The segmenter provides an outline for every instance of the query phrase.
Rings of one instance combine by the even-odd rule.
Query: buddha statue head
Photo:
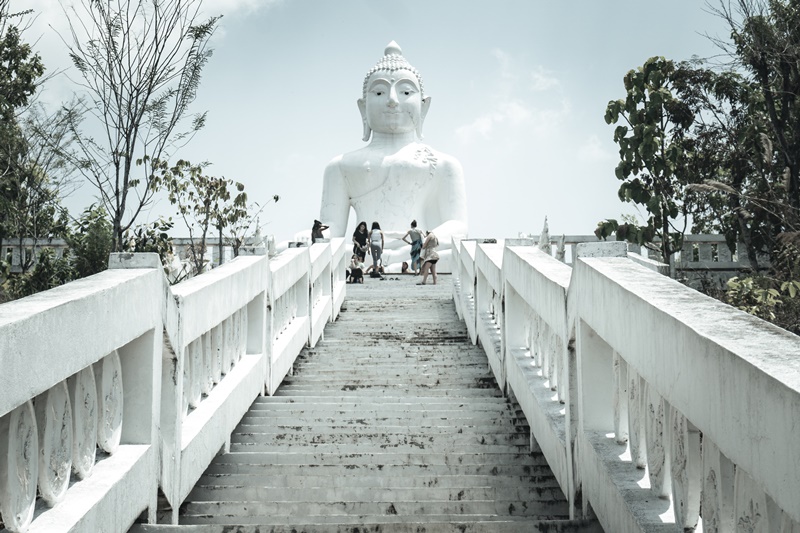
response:
[[[416,69],[405,59],[399,46],[393,40],[385,49],[383,58],[366,73],[363,85],[362,98],[357,101],[363,124],[363,141],[369,141],[373,131],[384,134],[404,134],[414,132],[418,138],[422,139],[422,126],[430,105],[431,98],[425,96],[421,77]]]

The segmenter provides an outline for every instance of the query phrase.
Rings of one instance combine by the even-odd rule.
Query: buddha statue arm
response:
[[[460,163],[455,159],[449,156],[443,155],[437,169],[438,191],[434,198],[436,210],[439,214],[439,224],[432,229],[442,243],[449,243],[452,235],[467,235],[467,211],[465,187],[463,173]]]
[[[326,167],[324,174],[322,198],[320,212],[320,220],[329,225],[331,237],[343,237],[346,230],[350,208],[350,199],[345,180],[340,168],[341,155],[333,159]]]

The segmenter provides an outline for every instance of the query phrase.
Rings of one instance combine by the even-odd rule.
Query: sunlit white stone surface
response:
[[[369,72],[364,83],[364,92],[358,103],[364,130],[363,140],[370,142],[367,146],[334,158],[325,168],[320,219],[330,226],[330,236],[345,237],[351,206],[355,211],[357,221],[366,221],[369,228],[378,221],[386,237],[383,263],[387,266],[410,260],[410,246],[400,240],[415,219],[421,229],[434,231],[440,242],[440,270],[449,269],[449,249],[452,236],[467,234],[466,197],[462,167],[456,159],[421,142],[423,123],[431,102],[431,97],[425,95],[421,77],[405,59],[396,43],[392,42],[386,48],[384,57]]]

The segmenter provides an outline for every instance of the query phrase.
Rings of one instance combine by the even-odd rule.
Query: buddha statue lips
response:
[[[390,268],[409,260],[409,246],[399,238],[405,234],[411,220],[416,219],[420,228],[434,231],[440,244],[440,271],[448,271],[446,251],[453,235],[465,235],[467,231],[466,199],[462,168],[455,158],[437,151],[422,142],[422,127],[432,99],[425,94],[421,75],[407,61],[397,43],[391,42],[386,48],[382,59],[367,72],[362,87],[362,97],[356,101],[362,118],[364,147],[335,157],[325,168],[320,220],[329,225],[332,237],[345,237],[350,209],[354,208],[357,220],[380,222],[386,239],[383,263]]]

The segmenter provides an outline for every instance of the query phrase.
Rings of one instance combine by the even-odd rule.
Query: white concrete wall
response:
[[[311,342],[312,313],[318,318],[316,338],[322,335],[323,325],[338,315],[344,296],[344,240],[287,251],[271,260],[265,255],[242,255],[218,268],[174,286],[167,285],[156,254],[112,254],[108,271],[0,307],[0,516],[9,531],[125,531],[145,510],[150,521],[155,521],[159,486],[175,511],[215,455],[230,444],[230,433],[259,393],[275,391],[302,348]],[[111,454],[96,462],[97,448]]]
[[[578,514],[593,510],[607,532],[680,531],[702,524],[704,531],[797,531],[800,526],[800,358],[800,338],[692,290],[641,264],[641,258],[629,258],[617,242],[578,248],[574,270],[532,247],[506,247],[502,261],[505,306],[503,335],[505,370],[508,390],[522,406],[537,442]],[[480,317],[490,293],[479,288],[497,274],[487,245],[479,245],[475,266],[478,285],[474,303]],[[464,294],[455,294],[457,305],[464,306]]]

